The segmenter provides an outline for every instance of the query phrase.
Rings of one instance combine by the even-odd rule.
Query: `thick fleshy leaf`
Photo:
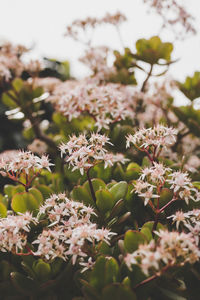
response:
[[[33,269],[35,273],[36,274],[39,281],[44,282],[48,280],[49,278],[50,280],[51,274],[51,268],[50,264],[49,264],[45,262],[41,259],[37,260],[39,261],[34,262],[33,267]]]
[[[96,204],[99,210],[104,213],[112,209],[112,208],[114,204],[114,199],[113,195],[108,191],[110,190],[104,189],[100,189],[95,193],[96,199]]]
[[[161,192],[160,197],[159,204],[160,202],[160,208],[166,204],[172,199],[173,195],[173,194],[172,190],[171,190],[167,188],[163,188]]]
[[[30,193],[34,196],[38,203],[38,205],[41,205],[43,203],[44,199],[42,193],[38,190],[40,189],[34,188],[30,188],[29,190],[29,194]]]
[[[130,230],[128,230],[125,234],[124,241],[124,245],[127,252],[131,253],[138,249],[139,245],[142,244],[147,243],[147,237],[142,233],[138,231]]]
[[[119,267],[117,261],[112,257],[113,258],[109,258],[106,263],[105,268],[105,284],[109,284],[115,282],[117,282],[118,277],[119,273]]]
[[[12,190],[16,187],[14,185],[8,184],[4,186],[4,192],[7,196],[8,195],[9,198],[13,197],[12,196]]]
[[[124,198],[125,197],[128,190],[128,186],[127,182],[123,181],[119,182],[112,186],[109,190],[111,194],[112,194],[114,198],[114,201],[115,203],[119,200]]]
[[[36,282],[18,272],[12,272],[11,275],[11,280],[13,284],[20,293],[22,293],[22,295],[31,296],[35,295],[37,292],[37,287],[38,289]]]
[[[135,162],[131,162],[127,167],[126,172],[126,179],[127,181],[134,180],[138,179],[139,176],[141,171],[141,167],[136,163]]]
[[[5,218],[7,215],[7,209],[5,205],[1,202],[0,203],[0,216],[1,218]]]
[[[35,187],[42,193],[42,194],[44,198],[45,199],[49,197],[50,195],[54,193],[54,191],[49,187],[43,184],[40,184]]]
[[[104,279],[105,274],[106,258],[102,256],[101,256],[97,258],[96,262],[91,274],[90,278],[90,282],[91,286],[93,286],[96,290],[101,291],[104,286],[105,278]]]
[[[113,285],[106,286],[103,290],[102,296],[102,300],[109,300],[113,299],[118,300],[135,300],[137,299],[135,293],[128,287],[121,284],[111,284]]]
[[[74,187],[71,193],[71,197],[75,200],[81,202],[82,202],[86,205],[90,205],[95,206],[95,204],[91,196],[86,188],[82,186],[78,186]]]
[[[169,43],[163,43],[159,37],[158,36],[154,36],[149,39],[140,39],[136,42],[136,46],[137,52],[135,56],[138,59],[146,62],[151,64],[155,64],[159,62],[160,59],[163,59],[169,62],[171,57],[171,53],[173,49],[173,44]]]
[[[16,194],[12,197],[12,201],[11,203],[12,209],[16,212],[24,213],[24,212],[28,211],[32,211],[36,210],[39,206],[37,199],[30,193],[28,192],[24,192],[22,193]]]
[[[104,181],[98,178],[94,178],[91,180],[94,191],[95,192],[101,189],[107,188],[106,187],[106,185]],[[85,187],[91,196],[90,187],[88,181],[86,181],[83,185],[84,189]]]

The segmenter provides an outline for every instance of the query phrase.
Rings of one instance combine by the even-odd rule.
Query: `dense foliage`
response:
[[[86,52],[80,60],[90,68],[90,76],[80,81],[70,77],[69,63],[52,60],[23,62],[23,55],[27,48],[5,44],[0,47],[0,90],[1,94],[0,115],[1,121],[0,146],[2,150],[0,154],[0,296],[2,300],[34,299],[51,300],[104,300],[111,299],[136,300],[185,299],[198,300],[200,292],[200,240],[200,111],[196,102],[200,94],[200,72],[195,72],[194,76],[186,78],[184,83],[164,77],[171,65],[177,62],[171,59],[173,43],[163,42],[157,35],[147,39],[138,39],[134,49],[126,48],[121,52],[104,47],[93,47],[90,38],[84,41]],[[74,21],[65,34],[80,42],[99,25],[114,26],[119,33],[119,26],[126,18],[119,13],[99,19],[93,18]],[[175,90],[182,92],[190,100],[190,105],[177,107],[173,105]],[[137,72],[145,73],[145,80],[138,83]],[[164,80],[151,80],[162,75]],[[191,29],[186,21],[186,33]],[[160,4],[157,9],[167,9]],[[109,64],[111,56],[114,63]]]

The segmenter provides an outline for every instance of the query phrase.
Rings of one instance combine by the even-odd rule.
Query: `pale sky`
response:
[[[135,41],[140,38],[148,38],[159,33],[161,21],[160,17],[155,14],[147,14],[147,6],[143,4],[143,0],[49,0],[0,0],[0,39],[5,39],[15,43],[19,43],[24,44],[29,47],[34,45],[34,50],[31,55],[35,58],[45,56],[63,60],[68,59],[71,63],[72,74],[81,78],[87,71],[82,64],[78,62],[78,58],[83,52],[83,47],[69,38],[64,37],[65,27],[72,21],[77,18],[84,18],[88,16],[96,16],[101,17],[107,12],[113,13],[119,10],[126,15],[129,21],[122,25],[121,30],[125,46],[128,46],[134,49]],[[200,0],[183,0],[190,13],[196,17],[196,27],[199,32],[196,36],[191,37],[184,41],[176,41],[173,58],[180,58],[180,61],[171,69],[170,74],[178,79],[184,79],[186,75],[191,75],[196,70],[200,70]],[[108,26],[99,29],[95,37],[93,45],[107,45],[120,50],[120,44],[116,33],[112,26]],[[165,41],[173,41],[174,37],[170,31],[166,31],[161,33],[161,38]]]

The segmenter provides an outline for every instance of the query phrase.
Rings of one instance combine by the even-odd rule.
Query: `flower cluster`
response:
[[[93,247],[97,243],[101,241],[109,242],[110,238],[115,234],[104,228],[98,229],[96,224],[91,222],[90,217],[95,214],[92,208],[88,207],[81,203],[73,201],[67,198],[65,194],[60,194],[56,195],[52,195],[39,210],[39,218],[48,218],[49,222],[49,226],[43,230],[33,244],[38,244],[38,249],[33,253],[36,255],[41,256],[48,260],[52,260],[56,257],[59,257],[66,261],[71,256],[73,264],[76,262],[77,258],[84,258],[88,259],[88,255],[87,251],[89,246]]]
[[[69,141],[65,145],[64,143],[60,145],[61,156],[66,154],[66,162],[72,167],[72,171],[78,169],[83,176],[85,170],[87,170],[96,164],[100,162],[104,162],[105,167],[112,166],[115,162],[119,162],[124,163],[127,161],[122,154],[117,154],[109,153],[105,148],[106,144],[112,145],[107,136],[96,133],[91,133],[89,137],[84,134],[80,134],[78,137],[74,135],[70,137]]]
[[[103,82],[109,79],[112,74],[116,72],[116,70],[114,66],[110,67],[109,65],[108,67],[108,55],[110,51],[111,50],[107,47],[103,46],[98,46],[100,47],[92,47],[86,50],[85,55],[80,58],[79,60],[83,63],[89,67],[93,74],[92,75],[92,81],[96,81],[97,83],[103,81]]]
[[[2,153],[0,156],[0,174],[3,176],[7,176],[11,179],[23,185],[28,187],[34,178],[38,175],[39,175],[43,168],[46,168],[49,172],[50,170],[50,166],[54,165],[53,164],[49,162],[48,156],[44,155],[43,154],[41,158],[35,155],[29,151],[25,151],[15,150],[17,151],[12,151],[7,157],[6,153]],[[20,180],[20,176],[24,176],[26,181],[26,185],[21,182]]]
[[[16,46],[14,46],[9,43],[6,43],[0,47],[0,80],[2,80],[9,81],[12,77],[13,75],[20,76],[24,68],[24,66],[21,60],[20,61],[20,56],[25,52],[28,50],[24,47],[20,45]]]
[[[38,139],[34,139],[32,143],[28,145],[28,148],[31,152],[36,153],[40,155],[42,155],[47,152],[47,150],[48,148],[46,143]]]
[[[163,21],[163,27],[169,26],[171,27],[172,26],[176,33],[176,37],[180,38],[181,35],[182,39],[186,34],[195,34],[196,30],[193,24],[193,19],[192,15],[188,13],[183,5],[182,1],[176,0],[169,0],[165,1],[159,0],[143,0],[145,4],[146,3],[150,5],[149,6],[156,10],[157,13],[162,17]]]
[[[25,172],[27,175],[31,169],[33,171],[40,169],[38,170],[45,168],[50,171],[50,166],[54,164],[49,162],[48,156],[43,155],[41,158],[35,155],[29,151],[16,151],[14,156],[13,154],[12,158],[11,160],[9,156],[7,159],[4,155],[3,158],[0,158],[0,169],[4,172],[11,172],[18,173]]]
[[[31,213],[27,212],[26,213],[18,215],[18,216],[13,215],[9,215],[5,218],[0,219],[0,251],[5,252],[12,252],[15,254],[19,253],[19,250],[23,250],[27,243],[27,235],[29,231],[30,233],[31,224],[37,224],[37,219],[33,217]]]
[[[160,237],[157,243],[153,240],[148,244],[140,244],[138,250],[130,254],[125,257],[125,262],[130,269],[134,265],[138,265],[141,269],[144,274],[148,276],[152,274],[161,274],[165,271],[170,267],[175,266],[181,266],[187,263],[193,264],[198,261],[200,256],[200,252],[190,234],[174,232],[169,232],[166,230],[161,230],[155,233]]]
[[[193,237],[197,246],[199,245],[200,233],[200,210],[198,209],[194,209],[194,210],[186,212],[178,211],[173,215],[170,216],[169,219],[172,219],[172,223],[176,223],[176,227],[178,230],[180,226],[185,230],[189,232]]]
[[[151,152],[153,156],[152,159],[158,156],[163,148],[167,148],[165,147],[170,146],[176,141],[177,130],[173,128],[158,124],[152,128],[146,128],[148,129],[143,128],[138,130],[134,135],[128,135],[127,138],[127,149],[132,144],[136,146],[139,150]]]
[[[77,84],[73,89],[71,83],[70,83],[68,87],[66,83],[63,90],[61,86],[54,91],[53,95],[47,99],[52,102],[56,110],[60,112],[65,116],[66,116],[70,122],[73,118],[77,118],[84,113],[86,113],[93,117],[95,122],[95,125],[100,131],[102,128],[109,129],[108,125],[113,123],[124,119],[129,118],[133,119],[134,115],[135,115],[129,89],[120,85],[116,84],[109,84],[101,86],[97,86],[96,84],[89,84],[85,82]]]
[[[188,205],[190,199],[196,202],[200,200],[200,194],[198,190],[194,187],[188,174],[189,173],[178,171],[174,171],[170,168],[166,167],[160,163],[153,162],[153,166],[144,168],[140,177],[136,182],[134,188],[136,192],[140,197],[144,198],[144,204],[146,205],[151,199],[155,198],[159,198],[163,188],[169,188],[173,193],[173,201],[180,199],[184,200]]]
[[[82,37],[82,35],[90,30],[94,29],[98,26],[104,24],[110,24],[115,26],[119,26],[122,22],[126,21],[126,17],[122,14],[119,12],[116,13],[112,15],[108,13],[103,17],[101,18],[93,18],[89,17],[85,19],[81,20],[81,19],[74,20],[71,25],[68,25],[67,28],[65,35],[66,36],[70,37],[77,41],[82,41],[81,35]]]
[[[33,60],[26,64],[21,60],[21,56],[26,52],[28,51],[28,49],[21,45],[13,46],[13,45],[9,43],[4,43],[0,48],[0,80],[8,81],[15,77],[16,76],[20,76],[24,70],[33,72],[37,72],[41,69],[41,65],[39,61],[33,61]]]

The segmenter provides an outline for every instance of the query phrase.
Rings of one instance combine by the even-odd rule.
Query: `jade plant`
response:
[[[4,43],[0,48],[0,85],[1,107],[9,130],[8,140],[13,139],[12,147],[6,147],[7,143],[1,143],[0,163],[0,292],[2,300],[51,300],[93,300],[122,299],[127,300],[198,299],[200,271],[200,148],[199,137],[200,117],[197,100],[199,96],[199,72],[187,78],[184,83],[167,79],[166,74],[176,60],[172,60],[173,44],[156,36],[136,41],[135,48],[124,48],[119,26],[127,18],[119,13],[99,18],[90,18],[75,21],[67,27],[66,36],[84,44],[85,53],[80,60],[90,69],[90,75],[82,80],[70,77],[68,61],[59,62],[54,59],[24,63],[23,54],[29,49]],[[116,29],[122,50],[118,51],[105,46],[94,47],[92,41],[93,31],[100,25],[111,26]],[[174,106],[174,93],[178,89],[188,98],[189,106]],[[176,10],[180,13],[177,1],[173,1]],[[160,3],[162,12],[169,8]],[[158,76],[163,78],[162,83],[155,80]],[[143,72],[143,82],[137,72]],[[182,22],[180,26],[188,26],[188,22]]]

